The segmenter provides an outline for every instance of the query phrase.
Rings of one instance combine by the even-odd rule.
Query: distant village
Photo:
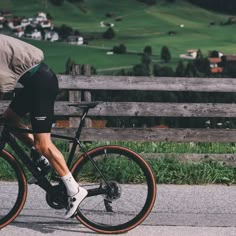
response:
[[[15,35],[20,38],[22,37],[29,38],[37,40],[45,40],[53,42],[60,40],[59,34],[55,31],[53,23],[51,19],[48,19],[47,14],[43,12],[39,12],[36,16],[30,17],[23,17],[13,16],[12,12],[7,10],[3,11],[0,11],[0,30],[6,27],[11,30],[14,34]],[[71,44],[75,44],[80,45],[84,44],[84,40],[83,37],[79,36],[68,36],[66,41]]]
[[[224,72],[225,63],[226,63],[232,66],[236,66],[236,55],[234,54],[225,55],[221,52],[214,50],[216,51],[210,51],[208,56],[209,64],[210,62],[211,73],[215,74]],[[181,58],[183,59],[194,60],[197,58],[198,50],[196,49],[189,49],[191,50],[187,50],[187,51],[185,54],[181,54],[180,57]]]
[[[14,16],[10,10],[4,10],[0,12],[0,30],[6,28],[10,30],[14,35],[20,38],[22,37],[37,40],[46,40],[52,42],[61,40],[59,33],[55,30],[53,22],[47,15],[46,13],[42,12],[37,13],[35,16],[29,17],[22,17]],[[208,58],[210,65],[211,73],[215,74],[224,72],[225,62],[232,67],[236,66],[236,54],[226,55],[222,52],[216,51],[209,52]],[[79,45],[87,44],[82,36],[78,35],[68,35],[64,41],[70,44]],[[180,58],[186,60],[195,60],[197,57],[199,49],[189,49],[184,53],[179,55]],[[100,23],[100,27],[113,27],[113,24],[106,24],[102,21]],[[180,25],[180,27],[184,27],[184,25]]]

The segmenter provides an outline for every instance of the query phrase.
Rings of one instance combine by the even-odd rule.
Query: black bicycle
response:
[[[84,143],[79,140],[84,122],[90,108],[93,108],[99,103],[95,102],[88,103],[70,104],[81,108],[83,112],[80,123],[74,138],[65,136],[52,134],[52,137],[68,140],[72,143],[70,152],[67,160],[67,164],[76,180],[82,186],[88,190],[88,194],[79,207],[75,216],[80,222],[89,228],[97,232],[111,234],[122,233],[130,230],[139,225],[150,213],[155,201],[156,195],[156,186],[155,179],[151,170],[147,163],[140,155],[129,149],[121,146],[111,145],[100,146],[87,151]],[[37,183],[46,193],[46,200],[49,206],[55,209],[67,208],[67,197],[65,188],[60,179],[53,171],[46,176],[44,176],[29,157],[28,152],[18,144],[18,142],[14,135],[17,132],[31,132],[27,129],[23,129],[11,127],[5,124],[2,129],[0,140],[0,210],[0,229],[12,222],[18,215],[22,209],[26,200],[27,194],[27,181],[25,171],[22,166],[37,179]],[[13,150],[17,157],[5,149],[9,146]],[[78,154],[77,147],[79,147],[82,154]]]

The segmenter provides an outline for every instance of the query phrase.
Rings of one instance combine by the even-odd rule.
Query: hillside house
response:
[[[186,54],[180,54],[180,58],[184,59],[188,59],[192,60],[196,59],[198,50],[196,49],[189,49],[191,50],[187,50]]]
[[[83,45],[84,41],[83,37],[79,36],[68,36],[67,38],[67,42],[70,44]]]
[[[11,18],[7,19],[7,23],[9,28],[13,30],[19,28],[21,28],[21,24],[22,18],[18,17],[14,17],[16,18]]]
[[[45,32],[44,40],[47,40],[53,42],[59,40],[59,34],[56,32],[52,30],[48,31]]]
[[[25,34],[26,37],[31,38],[37,40],[42,40],[42,36],[41,32],[36,29],[33,30],[35,31],[30,32]]]
[[[30,20],[28,19],[22,19],[21,23],[21,27],[24,28],[29,25],[30,25]]]
[[[225,58],[227,62],[232,62],[236,63],[236,55],[234,54],[230,55],[225,55]]]
[[[12,12],[9,10],[1,10],[0,13],[0,15],[6,18],[8,17],[12,17]]]
[[[14,34],[18,37],[23,37],[24,35],[24,30],[21,28],[17,28],[14,32]]]
[[[3,24],[5,20],[4,16],[0,16],[0,29],[4,28],[3,27]]]
[[[208,58],[210,63],[211,72],[214,73],[222,73],[223,71],[223,67],[221,65],[222,59],[218,57],[216,58]]]
[[[233,55],[225,55],[224,58],[226,65],[228,68],[236,68],[236,55],[232,54]]]

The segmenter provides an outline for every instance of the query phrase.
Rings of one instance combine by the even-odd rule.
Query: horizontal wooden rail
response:
[[[196,78],[174,77],[148,77],[114,76],[83,76],[79,75],[75,76],[69,75],[58,75],[60,89],[77,90],[77,89],[86,90],[126,90],[159,91],[184,91],[207,92],[236,92],[236,78]]]
[[[161,129],[155,128],[124,128],[126,129],[118,128],[102,128],[98,129],[90,128],[85,128],[82,133],[81,140],[86,141],[144,141],[148,142],[150,141],[187,142],[225,142],[227,143],[232,142],[236,142],[236,129],[183,129],[165,128]],[[74,136],[76,130],[71,128],[63,129],[58,128],[54,128],[53,132],[57,134],[63,134],[72,137]]]
[[[89,111],[89,116],[110,116],[143,117],[231,117],[229,118],[236,117],[236,104],[220,103],[158,103],[136,102],[101,102],[97,107]],[[55,104],[55,116],[77,116],[81,115],[81,110],[75,107],[68,106],[69,102],[67,101],[57,101]],[[0,114],[1,114],[5,111],[9,104],[9,101],[1,101]]]
[[[67,103],[75,102],[84,97],[86,101],[90,101],[93,97],[91,95],[93,91],[113,90],[130,91],[158,91],[203,92],[219,92],[223,94],[236,92],[236,78],[197,78],[167,77],[148,77],[114,76],[98,76],[70,75],[58,75],[60,89],[64,89],[72,91],[77,96],[70,96],[69,101],[56,101],[55,106],[55,115],[58,116],[70,117],[70,120],[79,115],[81,115],[81,111],[75,107],[69,107]],[[131,102],[102,102],[95,108],[89,111],[89,117],[99,116],[104,117],[199,117],[203,117],[236,118],[236,106],[235,101],[228,103],[183,103],[139,102],[133,101]],[[86,128],[82,134],[82,140],[87,141],[111,140],[130,141],[163,141],[186,142],[236,142],[236,129],[178,129],[173,128],[161,129],[153,128],[133,129],[127,128],[123,129],[117,128],[106,128],[102,129]],[[53,128],[56,133],[73,136],[76,130],[71,128],[63,129]],[[0,114],[4,112],[9,104],[9,101],[1,101]],[[86,91],[81,95],[77,90]],[[74,128],[77,126],[76,119]],[[91,94],[88,95],[91,90]]]

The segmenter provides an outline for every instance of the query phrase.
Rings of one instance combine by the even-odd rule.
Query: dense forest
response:
[[[202,7],[207,9],[221,12],[235,14],[236,12],[236,1],[234,0],[186,0],[194,4]]]
[[[230,14],[236,13],[236,1],[234,0],[185,0],[187,1],[207,9],[221,12],[228,13],[232,13]],[[63,5],[65,1],[72,2],[70,3],[75,3],[84,2],[84,0],[49,0],[55,5],[59,5],[57,6]],[[157,3],[159,1],[157,0],[136,0],[142,2],[148,5],[153,5]],[[179,1],[175,0],[166,0],[167,2],[172,3],[176,3]]]

